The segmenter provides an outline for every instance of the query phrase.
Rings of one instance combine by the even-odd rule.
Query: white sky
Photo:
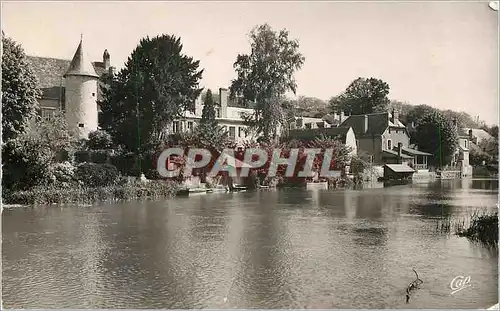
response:
[[[166,33],[180,36],[186,54],[200,60],[205,72],[201,85],[216,90],[220,87],[228,87],[235,74],[232,66],[238,53],[249,53],[248,33],[253,26],[266,22],[275,29],[288,28],[291,37],[300,40],[300,49],[306,58],[304,66],[297,74],[298,94],[326,99],[343,91],[351,81],[360,76],[381,78],[391,86],[390,98],[447,109],[465,111],[490,123],[498,124],[498,13],[490,9],[487,2],[415,2],[411,3],[395,2],[208,2],[99,2],[95,1],[77,2],[3,2],[2,4],[2,28],[6,34],[22,44],[27,54],[41,56],[70,59],[75,51],[82,33],[87,54],[94,60],[101,60],[105,47],[110,52],[112,65],[120,68],[142,37]]]

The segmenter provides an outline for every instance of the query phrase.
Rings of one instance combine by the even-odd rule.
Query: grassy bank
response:
[[[454,232],[457,236],[466,237],[472,241],[479,242],[485,245],[497,247],[498,245],[498,213],[488,213],[484,212],[475,212],[465,218],[459,219],[448,217],[449,218],[440,219],[437,224],[437,229],[443,232],[447,233]]]
[[[179,187],[177,183],[169,181],[156,181],[152,180],[145,182],[135,182],[112,186],[91,188],[78,186],[61,188],[55,187],[38,187],[25,191],[11,192],[3,193],[3,204],[9,204],[35,205],[58,204],[90,204],[106,202],[127,201],[141,199],[156,199],[174,197]]]

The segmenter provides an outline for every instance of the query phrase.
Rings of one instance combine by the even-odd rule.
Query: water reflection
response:
[[[3,249],[4,305],[9,308],[22,307],[62,308],[67,307],[91,308],[304,308],[484,308],[497,302],[498,275],[497,254],[461,238],[448,236],[435,231],[435,221],[429,218],[445,215],[460,215],[479,206],[494,207],[497,201],[498,182],[469,180],[392,187],[359,191],[268,191],[207,195],[157,202],[132,203],[85,208],[46,208],[3,211]],[[449,283],[455,275],[471,273],[475,288],[456,297],[449,294]],[[414,266],[425,279],[425,287],[414,296],[410,305],[404,305],[404,288],[411,279]]]

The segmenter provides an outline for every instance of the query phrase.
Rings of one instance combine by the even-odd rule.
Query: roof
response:
[[[395,157],[399,157],[398,152],[391,150],[383,150],[382,152],[383,156]],[[411,159],[414,157],[404,154],[405,153],[401,153],[401,158],[406,159]]]
[[[408,153],[412,155],[422,155],[431,156],[432,154],[421,151],[406,147],[402,147],[402,151]]]
[[[96,72],[92,63],[88,58],[88,57],[84,51],[83,46],[83,40],[81,40],[74,55],[69,67],[63,77],[70,76],[86,76],[99,78],[99,76]]]
[[[385,112],[386,113],[378,113],[363,115],[354,115],[350,116],[343,122],[338,126],[343,127],[352,127],[354,132],[357,137],[382,135],[389,125],[389,113]],[[368,119],[368,128],[366,132],[364,131],[365,115]]]
[[[332,128],[326,128],[304,129],[300,129],[290,130],[288,134],[290,138],[299,139],[313,139],[321,135],[324,135],[330,137],[340,137],[341,141],[345,141],[348,132],[351,127],[334,127]]]
[[[392,171],[396,173],[411,173],[415,172],[415,170],[408,166],[404,164],[385,164],[384,167],[386,167]]]
[[[469,130],[472,130],[472,133],[473,137],[477,137],[479,143],[480,141],[491,139],[492,137],[489,133],[482,129],[472,128],[464,128],[463,131],[465,132],[464,135],[469,135]]]
[[[27,56],[28,61],[32,67],[33,71],[39,82],[39,86],[43,92],[42,99],[59,99],[60,94],[62,94],[62,101],[64,101],[65,95],[65,79],[62,77],[69,67],[71,61],[69,60],[53,58],[33,56]],[[107,72],[102,62],[93,62],[92,64],[96,73],[100,76]],[[99,87],[98,89],[97,96],[98,100],[102,100],[102,93]]]

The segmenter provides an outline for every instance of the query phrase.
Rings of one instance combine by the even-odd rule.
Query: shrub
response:
[[[61,163],[57,163],[53,165],[50,167],[50,171],[52,175],[52,180],[53,180],[58,184],[64,186],[68,186],[75,181],[75,170],[76,168],[69,162],[63,162]]]
[[[119,177],[119,173],[116,167],[112,165],[108,164],[84,163],[78,166],[76,172],[76,178],[78,181],[82,181],[85,186],[90,187],[103,187],[113,185],[117,182]]]
[[[103,150],[95,150],[90,153],[90,160],[92,163],[96,163],[101,164],[107,163],[108,157],[108,152],[107,152]]]
[[[90,133],[88,138],[87,145],[90,150],[95,150],[108,149],[112,148],[112,139],[111,135],[107,132],[102,130],[98,130]]]
[[[27,191],[22,191],[14,192],[10,191],[2,193],[5,203],[10,204],[38,205],[55,204],[69,204],[73,203],[86,204],[91,204],[99,202],[112,202],[126,200],[168,198],[174,196],[179,188],[178,184],[170,181],[153,181],[146,183],[131,183],[126,185],[90,188],[80,188],[76,187],[68,188],[60,188],[56,186],[42,187],[35,187]]]
[[[90,155],[88,151],[84,150],[81,150],[74,153],[75,161],[77,163],[81,163],[90,162]]]

